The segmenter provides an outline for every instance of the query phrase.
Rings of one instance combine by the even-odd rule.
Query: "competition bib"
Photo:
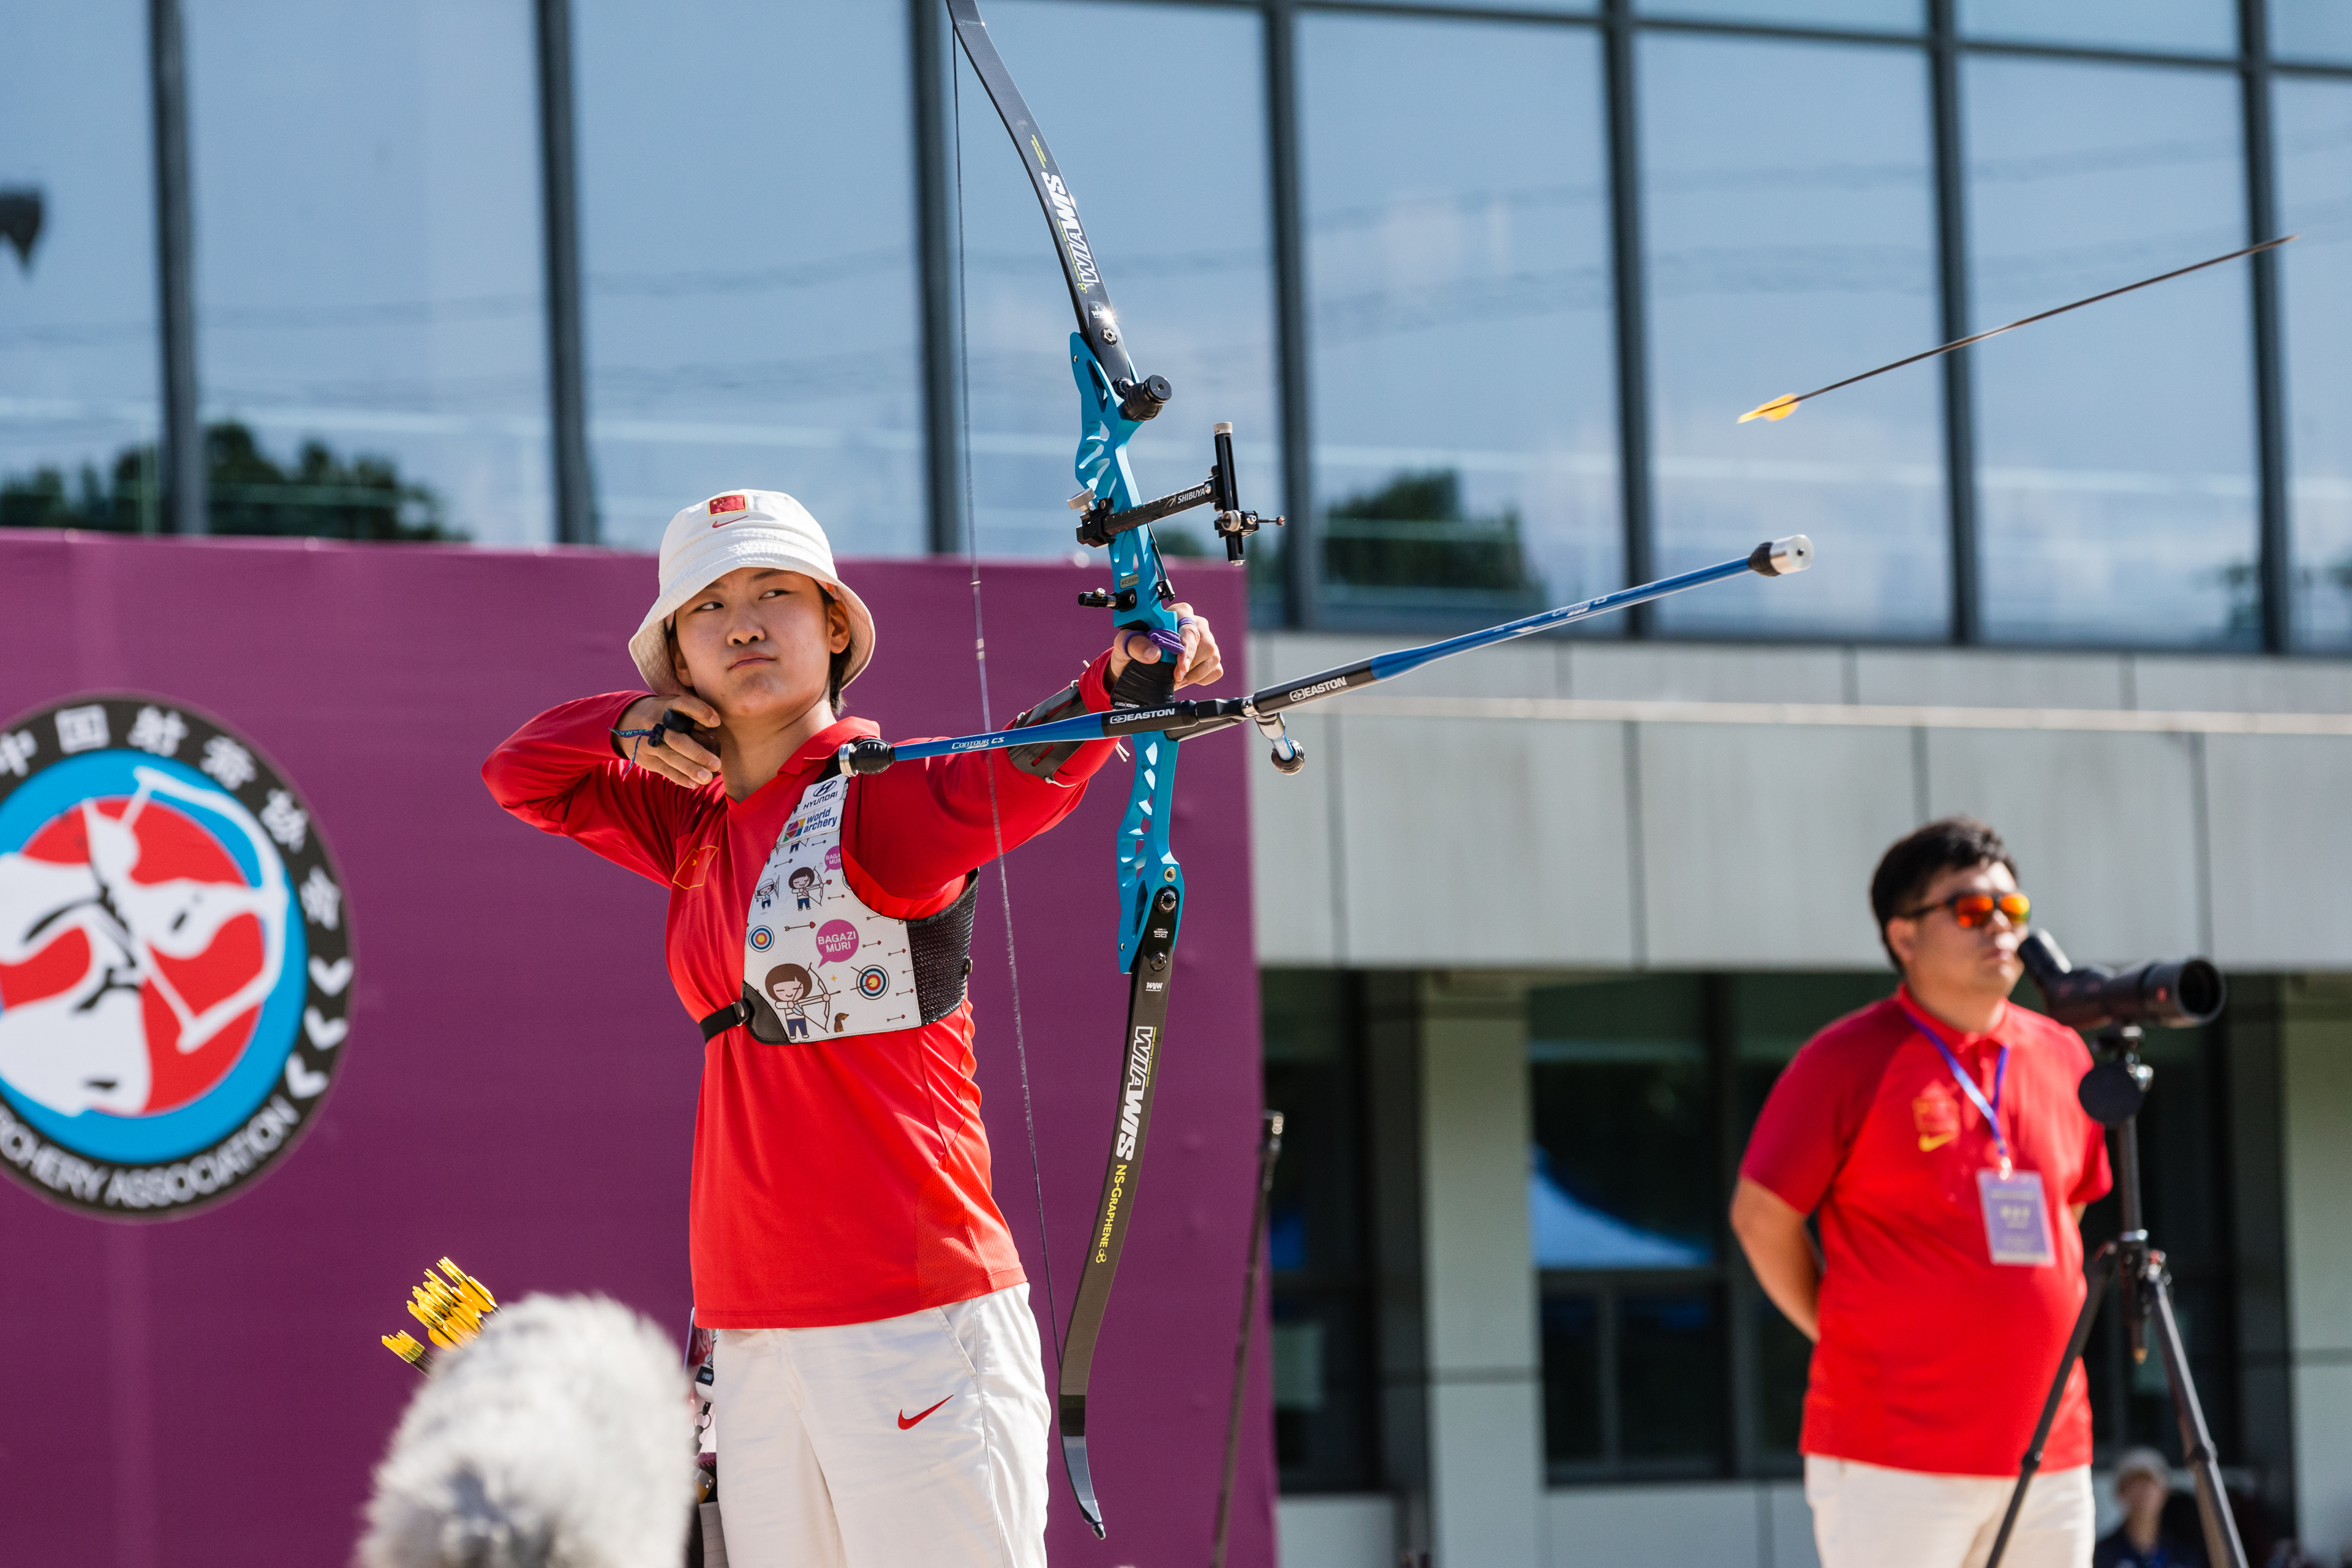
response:
[[[845,881],[840,839],[848,779],[836,774],[809,787],[795,805],[755,882],[746,918],[742,994],[753,1039],[769,1044],[810,1042],[907,1028],[922,1022],[908,924],[864,906]]]

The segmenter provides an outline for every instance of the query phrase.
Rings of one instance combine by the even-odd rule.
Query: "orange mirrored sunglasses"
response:
[[[1969,931],[1989,923],[1996,910],[2008,918],[2012,925],[2021,928],[2027,923],[2032,905],[2030,898],[2022,892],[1998,894],[1980,892],[1964,892],[1906,912],[1902,918],[1921,918],[1939,909],[1948,909],[1959,928]]]

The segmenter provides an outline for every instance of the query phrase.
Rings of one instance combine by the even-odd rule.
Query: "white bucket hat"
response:
[[[649,689],[664,696],[681,692],[666,647],[665,623],[688,600],[729,572],[744,567],[775,568],[800,573],[823,584],[842,605],[851,624],[849,659],[842,682],[845,688],[861,673],[871,658],[876,637],[871,616],[860,599],[837,576],[829,542],[820,525],[794,498],[781,492],[742,489],[721,493],[677,512],[666,529],[658,556],[659,594],[627,646]]]

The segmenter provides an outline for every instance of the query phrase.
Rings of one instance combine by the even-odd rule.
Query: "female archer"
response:
[[[717,1427],[723,1438],[725,1537],[736,1568],[1043,1567],[1049,1407],[1036,1325],[1014,1245],[989,1189],[989,1159],[964,990],[977,867],[1069,815],[1109,742],[1023,746],[905,763],[852,780],[836,772],[835,754],[875,725],[840,717],[841,691],[866,668],[875,646],[872,619],[836,573],[825,534],[785,494],[742,490],[687,508],[671,520],[658,554],[659,595],[629,643],[649,692],[586,697],[541,714],[509,739],[485,766],[490,791],[517,817],[573,839],[669,889],[667,958],[706,1046],[692,1160],[690,1257],[698,1323],[718,1331]],[[752,893],[789,868],[837,849],[841,885],[828,896],[869,950],[904,957],[880,1000],[836,990],[837,1033],[788,1036],[766,991],[779,936],[750,923]],[[1162,652],[1139,632],[1124,634],[1072,684],[1015,723],[1035,723],[1111,706],[1130,663],[1156,663]],[[1181,604],[1177,686],[1214,682],[1222,668],[1213,630]],[[698,726],[691,733],[663,725],[667,709]]]

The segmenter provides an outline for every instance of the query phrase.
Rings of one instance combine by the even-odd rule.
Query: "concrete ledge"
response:
[[[1679,701],[1729,701],[2352,714],[2352,660],[2328,658],[2087,651],[2084,652],[1841,644],[1624,642],[1590,639],[1531,638],[1430,665],[1381,688],[1396,694]],[[1251,638],[1250,665],[1255,679],[1270,684],[1427,640],[1409,631],[1388,635],[1258,632]]]
[[[1885,844],[1930,816],[1968,811],[2003,830],[2042,911],[2079,962],[2124,963],[2201,950],[2237,968],[2352,971],[2352,837],[2336,826],[2352,778],[2352,661],[1856,648],[1567,643],[1484,651],[1316,708],[1295,721],[1310,762],[1296,778],[1251,768],[1259,953],[1264,963],[1416,968],[1876,968],[1882,963],[1864,891]],[[1371,638],[1264,635],[1254,655],[1277,679],[1362,657],[1378,646]],[[1722,894],[1727,879],[1790,890],[1772,920]]]

